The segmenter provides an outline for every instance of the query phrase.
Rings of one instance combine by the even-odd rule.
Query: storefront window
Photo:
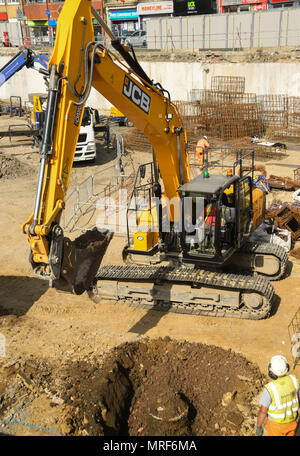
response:
[[[49,31],[48,26],[29,26],[30,38],[33,45],[45,45],[49,43]]]

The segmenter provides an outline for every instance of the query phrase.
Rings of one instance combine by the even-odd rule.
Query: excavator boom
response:
[[[105,26],[106,31],[111,35],[113,47],[120,52],[125,62],[120,60],[94,39],[91,2],[87,0],[66,0],[59,17],[54,49],[48,64],[49,78],[48,100],[42,141],[40,148],[41,161],[34,210],[23,226],[23,231],[27,233],[31,249],[31,261],[34,271],[39,275],[50,280],[58,280],[69,269],[65,263],[66,256],[75,257],[71,253],[73,245],[63,237],[62,229],[59,225],[68,187],[81,122],[85,104],[92,86],[122,112],[140,129],[151,142],[164,184],[164,194],[170,200],[177,196],[177,188],[190,180],[189,167],[186,152],[186,135],[182,121],[175,107],[171,102],[167,93],[160,85],[154,85],[138,63]],[[81,278],[80,292],[84,291],[82,284],[85,280]],[[81,257],[78,253],[76,262],[81,263]],[[87,265],[85,273],[91,275]],[[73,264],[72,271],[78,267]]]

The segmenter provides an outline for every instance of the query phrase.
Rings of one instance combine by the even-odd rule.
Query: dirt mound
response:
[[[39,428],[53,428],[58,435],[139,436],[250,435],[254,434],[258,404],[257,399],[266,380],[255,366],[242,356],[228,350],[213,346],[174,341],[166,338],[124,344],[114,349],[101,364],[97,358],[52,367],[37,360],[10,367],[6,373],[2,371],[2,395],[0,399],[0,417],[6,432],[10,431],[12,422],[21,422],[25,418]],[[24,386],[28,391],[25,403],[20,404],[19,396],[24,397]],[[13,375],[15,384],[7,379]]]
[[[266,380],[255,366],[239,354],[213,346],[175,342],[167,338],[137,343],[127,343],[116,348],[106,360],[101,369],[92,371],[86,366],[79,365],[67,375],[71,378],[76,373],[80,388],[73,382],[69,392],[74,399],[74,405],[79,411],[74,422],[74,426],[80,434],[83,430],[90,435],[142,435],[146,436],[207,435],[252,435],[254,430],[257,410],[257,398]]]
[[[32,172],[32,168],[24,163],[13,157],[10,157],[1,153],[0,154],[0,179],[7,179],[14,178],[27,175],[31,173]]]

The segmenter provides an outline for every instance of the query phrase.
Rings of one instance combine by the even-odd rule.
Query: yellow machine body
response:
[[[150,205],[139,212],[137,218],[137,227],[143,227],[143,230],[134,232],[134,242],[133,246],[134,250],[143,251],[147,252],[154,247],[157,243],[159,238],[158,227],[157,213],[157,209],[154,205],[151,209]]]
[[[152,146],[162,188],[171,224],[177,221],[176,216],[180,207],[179,188],[191,181],[186,132],[178,109],[170,100],[167,92],[158,84],[153,84],[135,60],[129,65],[99,43],[94,41],[94,31],[92,17],[91,0],[66,0],[59,15],[55,44],[48,66],[50,77],[49,92],[45,124],[53,118],[51,134],[51,145],[44,157],[45,168],[43,174],[40,167],[39,183],[41,191],[37,193],[34,211],[21,228],[28,235],[33,263],[46,265],[61,260],[50,251],[55,242],[51,238],[54,232],[53,227],[59,227],[60,220],[67,192],[85,104],[92,87],[109,101],[117,111],[128,118],[149,140]],[[137,213],[137,230],[134,235],[134,250],[148,252],[158,243],[158,230],[152,228],[157,226],[157,212],[156,207]],[[258,189],[253,191],[254,228],[263,220],[263,193]],[[57,92],[58,96],[52,118],[48,113],[50,109],[50,96]],[[245,193],[242,203],[246,210],[249,205],[249,196]],[[127,50],[119,43],[119,51],[122,56],[126,55]],[[55,89],[50,89],[51,83]]]

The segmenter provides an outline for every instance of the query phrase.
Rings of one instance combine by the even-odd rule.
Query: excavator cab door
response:
[[[184,261],[193,263],[204,262],[213,262],[218,254],[219,231],[220,219],[218,211],[218,199],[212,195],[206,195],[194,192],[185,195],[182,201],[182,225],[181,242],[183,253]]]
[[[238,246],[240,247],[244,241],[249,237],[252,232],[253,224],[253,210],[252,187],[251,176],[246,176],[238,182],[237,189],[238,194],[236,200],[236,211],[238,215],[237,220],[239,225],[238,234]]]

